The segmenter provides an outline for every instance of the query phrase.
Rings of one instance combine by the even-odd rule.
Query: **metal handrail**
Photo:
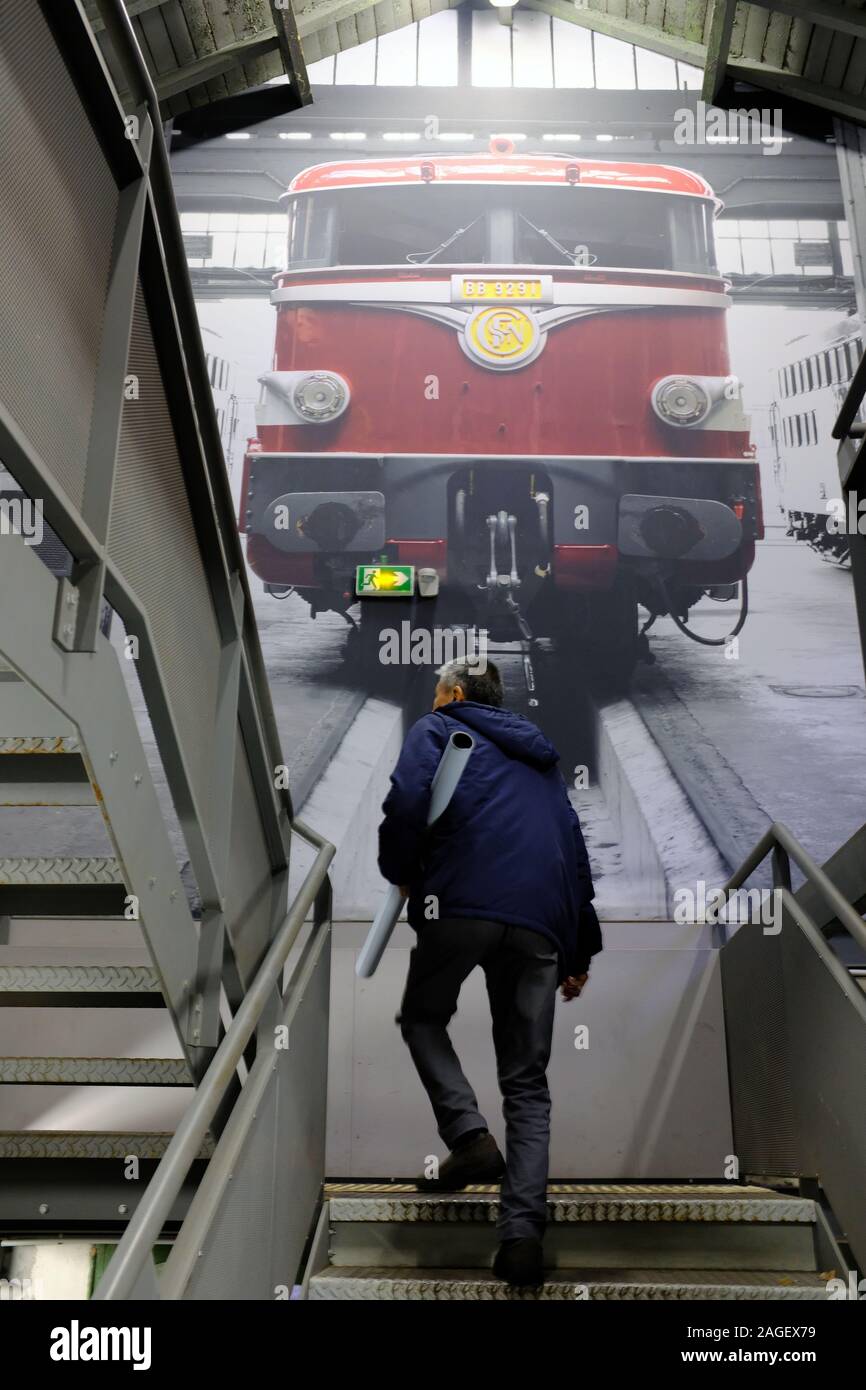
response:
[[[279,982],[287,957],[325,881],[336,847],[297,819],[292,830],[319,851],[298,893],[236,1013],[147,1188],[93,1296],[104,1301],[130,1297],[158,1239],[222,1101],[268,1001]]]
[[[791,892],[790,859],[794,860],[806,878],[819,892],[833,913],[862,949],[866,952],[866,925],[852,906],[784,824],[776,822],[768,830],[744,862],[723,887],[726,898],[744,883],[768,854],[773,853],[773,872],[774,886]],[[721,905],[713,914],[716,921]]]
[[[172,180],[169,156],[162,133],[163,121],[156,89],[138,44],[124,0],[97,0],[98,10],[121,70],[125,73],[133,101],[149,113],[154,132],[148,171],[149,188],[158,214],[160,240],[178,324],[197,421],[207,461],[224,458],[214,407]],[[212,500],[220,522],[220,543],[230,555],[244,595],[243,632],[248,661],[253,677],[259,717],[273,764],[282,761],[279,735],[271,701],[263,696],[268,683],[252,602],[228,478],[224,468],[207,469]],[[291,819],[293,810],[288,790],[278,790],[276,795]]]

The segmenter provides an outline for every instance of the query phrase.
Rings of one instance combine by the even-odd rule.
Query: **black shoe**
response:
[[[544,1282],[543,1244],[541,1240],[535,1237],[527,1237],[507,1240],[500,1245],[493,1266],[493,1272],[513,1286],[539,1288]]]
[[[438,1178],[419,1177],[416,1181],[417,1189],[426,1192],[455,1192],[463,1190],[467,1185],[499,1182],[505,1172],[505,1162],[493,1136],[485,1131],[456,1148],[441,1165]]]

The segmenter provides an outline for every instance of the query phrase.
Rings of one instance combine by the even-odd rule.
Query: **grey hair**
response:
[[[479,661],[466,657],[459,657],[447,662],[437,670],[437,675],[446,690],[453,690],[456,685],[460,685],[467,700],[496,707],[502,707],[504,695],[502,680],[498,669],[494,663],[488,660],[483,665],[483,669],[479,670]]]

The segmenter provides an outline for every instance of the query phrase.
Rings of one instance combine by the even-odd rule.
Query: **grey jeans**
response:
[[[548,938],[530,929],[474,919],[453,919],[428,922],[418,931],[418,943],[411,953],[407,983],[397,1020],[432,1105],[443,1142],[451,1149],[463,1133],[488,1126],[452,1046],[447,1027],[456,1010],[460,987],[477,964],[485,973],[493,1026],[493,1036],[506,1131],[506,1174],[501,1187],[499,1230],[500,1240],[542,1235],[546,1224],[546,1192],[549,1158],[550,1097],[545,1073],[550,1055],[559,956]]]

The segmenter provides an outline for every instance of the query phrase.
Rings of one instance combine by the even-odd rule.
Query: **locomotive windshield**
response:
[[[717,274],[712,228],[713,204],[700,197],[633,190],[542,186],[456,184],[391,188],[378,186],[308,193],[291,199],[289,211],[289,269],[338,266],[421,264],[476,265],[578,265]]]

